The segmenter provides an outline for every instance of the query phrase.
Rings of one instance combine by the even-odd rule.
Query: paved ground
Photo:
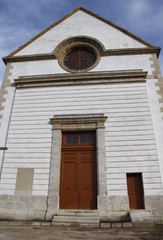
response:
[[[159,226],[156,228],[125,228],[116,229],[118,228],[106,229],[79,229],[63,227],[58,227],[50,226],[52,227],[22,226],[0,226],[0,240],[62,240],[70,240],[76,239],[80,240],[83,239],[88,240],[86,239],[93,240],[136,240],[163,240],[163,226]]]

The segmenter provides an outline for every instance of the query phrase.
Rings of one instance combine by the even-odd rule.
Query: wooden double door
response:
[[[60,183],[60,209],[97,209],[97,177],[96,156],[95,133],[91,132],[82,132],[80,133],[63,133],[62,144],[61,166]]]

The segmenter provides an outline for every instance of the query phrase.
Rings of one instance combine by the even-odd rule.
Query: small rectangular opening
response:
[[[144,193],[142,177],[142,173],[127,173],[127,185],[128,191],[129,203],[130,209],[144,209]]]

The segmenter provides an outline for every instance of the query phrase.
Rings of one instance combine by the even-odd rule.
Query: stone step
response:
[[[98,217],[84,216],[54,216],[52,221],[58,221],[63,222],[67,221],[72,222],[83,222],[87,221],[90,222],[95,223],[99,222],[99,218]]]
[[[154,226],[153,215],[151,211],[143,210],[131,210],[130,213],[131,219],[134,227],[152,227]]]
[[[94,216],[59,216],[57,215],[53,217],[52,221],[52,225],[59,226],[72,226],[89,227],[99,227],[99,218]]]
[[[99,228],[99,223],[94,224],[88,223],[90,224],[86,223],[71,222],[53,222],[52,221],[51,226],[62,227],[60,226],[69,227],[73,227],[88,228]]]
[[[57,214],[55,215],[60,216],[96,216],[98,215],[98,211],[96,210],[58,210]]]

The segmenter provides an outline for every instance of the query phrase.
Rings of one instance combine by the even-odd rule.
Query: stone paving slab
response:
[[[94,229],[71,227],[64,227],[44,226],[0,226],[0,240],[79,240],[83,239],[96,240],[140,240],[163,240],[163,226],[160,225],[156,227],[150,228],[120,228],[100,229],[98,228]]]

